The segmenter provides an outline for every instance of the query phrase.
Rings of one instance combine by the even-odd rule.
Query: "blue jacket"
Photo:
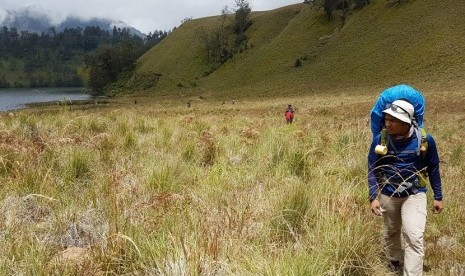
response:
[[[376,199],[379,190],[384,195],[396,197],[406,197],[413,193],[426,192],[427,188],[423,187],[415,188],[413,192],[409,190],[402,192],[396,192],[396,189],[400,183],[404,181],[413,182],[417,179],[418,172],[423,169],[427,171],[430,184],[433,191],[435,200],[442,200],[442,188],[439,167],[439,158],[435,141],[431,135],[427,135],[428,148],[426,154],[417,156],[418,146],[418,138],[415,133],[411,137],[401,141],[392,140],[392,145],[388,142],[388,154],[384,156],[378,156],[374,150],[376,146],[380,144],[381,134],[376,135],[373,139],[368,156],[368,180],[370,201]],[[388,183],[379,183],[382,177]]]

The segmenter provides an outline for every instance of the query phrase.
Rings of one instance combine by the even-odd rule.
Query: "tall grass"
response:
[[[191,109],[168,99],[166,105],[144,104],[127,108],[122,104],[87,110],[50,108],[46,111],[27,110],[0,115],[0,239],[2,246],[0,257],[0,274],[55,275],[304,275],[388,275],[381,240],[381,220],[371,215],[367,201],[366,156],[371,137],[368,114],[375,95],[333,95],[245,101],[224,105],[213,102],[195,102]],[[462,182],[465,177],[461,165],[464,161],[464,115],[446,106],[446,92],[426,93],[428,104],[426,128],[436,138],[441,159],[446,209],[438,216],[429,213],[425,238],[427,275],[461,275],[465,268]],[[293,125],[285,125],[282,109],[290,102],[296,103],[296,119]],[[462,90],[447,91],[458,107],[465,103]]]

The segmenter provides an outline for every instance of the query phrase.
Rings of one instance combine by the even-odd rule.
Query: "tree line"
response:
[[[344,23],[345,18],[346,18],[348,13],[351,9],[355,9],[360,8],[367,4],[370,4],[370,0],[304,0],[304,3],[311,4],[315,5],[318,8],[323,8],[324,11],[328,20],[333,20],[335,11],[340,11],[339,14]],[[399,1],[400,4],[400,0]]]
[[[203,28],[196,30],[195,35],[196,39],[200,42],[202,48],[205,54],[205,59],[211,70],[204,72],[204,75],[208,75],[236,54],[242,52],[248,48],[248,38],[246,34],[247,29],[253,24],[250,18],[251,9],[248,0],[235,0],[235,5],[232,11],[226,5],[222,10],[219,24],[210,30]]]
[[[97,26],[88,26],[84,28],[67,28],[58,33],[53,26],[46,32],[38,33],[22,31],[4,26],[0,30],[0,87],[6,88],[11,87],[80,87],[85,86],[95,94],[102,94],[106,85],[105,80],[114,81],[120,73],[131,68],[138,57],[166,37],[169,32],[163,31],[155,31],[144,38],[131,34],[129,29],[114,27],[112,31],[104,30]]]

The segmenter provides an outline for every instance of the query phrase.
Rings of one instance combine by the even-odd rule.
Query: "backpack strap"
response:
[[[386,144],[387,134],[387,130],[384,128],[383,128],[380,134],[381,135],[380,140],[380,144],[376,146],[374,150],[375,154],[379,156],[383,156],[387,154],[388,150]]]
[[[397,150],[394,145],[392,141],[390,136],[389,136],[386,128],[383,128],[381,131],[380,143],[381,147],[385,148],[385,151],[380,155],[385,155],[387,152],[387,144],[390,144],[391,147],[397,155]]]
[[[422,139],[422,134],[421,130],[417,127],[415,127],[414,130],[415,134],[417,137],[417,151],[416,155],[419,156],[420,156],[421,152],[422,143],[423,137]]]
[[[427,133],[425,129],[424,128],[420,128],[421,138],[421,142],[420,151],[419,149],[421,157],[424,158],[425,158],[428,148]],[[418,174],[419,187],[426,187],[428,182],[428,174],[426,170],[427,169],[422,169]]]
[[[421,142],[420,151],[422,156],[426,156],[425,155],[428,149],[427,133],[425,129],[424,128],[420,128],[421,136]]]
[[[380,143],[382,146],[386,146],[387,142],[387,129],[385,128],[384,127],[381,131]]]

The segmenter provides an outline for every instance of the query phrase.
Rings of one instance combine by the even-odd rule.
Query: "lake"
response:
[[[27,104],[32,103],[50,102],[59,101],[68,101],[91,100],[97,97],[85,93],[82,88],[17,88],[1,89],[0,87],[0,111],[4,111],[15,110],[25,108]]]

